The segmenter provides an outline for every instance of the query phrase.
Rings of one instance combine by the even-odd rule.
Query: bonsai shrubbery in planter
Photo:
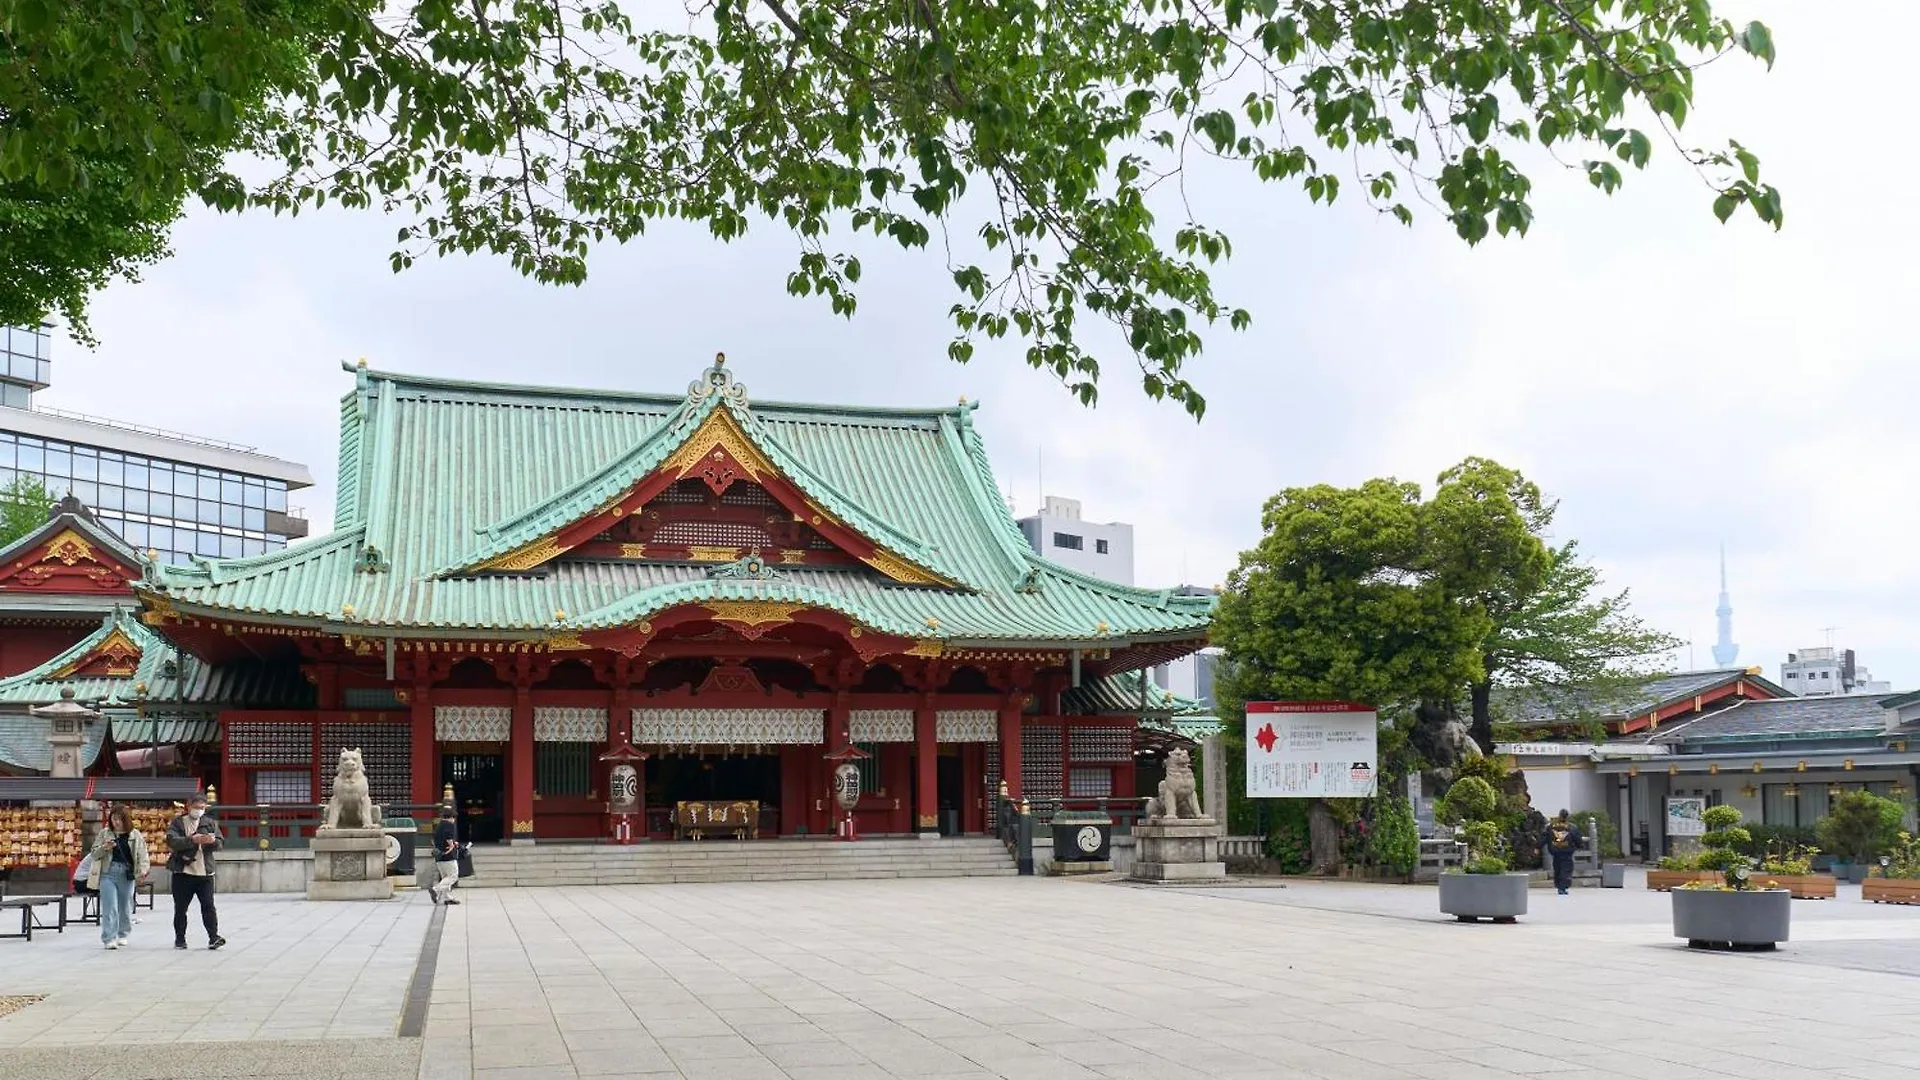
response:
[[[1870,870],[1895,843],[1902,829],[1905,811],[1900,804],[1864,791],[1850,791],[1835,800],[1827,816],[1819,821],[1815,829],[1822,846],[1834,853],[1837,875],[1840,863],[1846,863],[1846,879],[1855,884],[1863,883]]]
[[[1491,785],[1478,776],[1464,776],[1452,785],[1435,810],[1441,821],[1456,822],[1467,849],[1463,867],[1441,874],[1439,882],[1440,911],[1464,922],[1484,918],[1499,923],[1511,923],[1527,912],[1529,874],[1508,872],[1508,862],[1501,856],[1501,829],[1496,819],[1498,797]]]
[[[1752,841],[1747,831],[1740,826],[1741,814],[1735,807],[1723,805],[1708,808],[1702,818],[1708,830],[1701,839],[1707,850],[1697,858],[1700,869],[1721,871],[1723,883],[1697,882],[1672,889],[1673,935],[1686,940],[1691,948],[1729,948],[1739,950],[1769,950],[1788,939],[1792,894],[1784,888],[1755,888],[1753,859],[1740,850]]]
[[[1902,904],[1920,904],[1920,842],[1910,833],[1902,831],[1874,876],[1868,878],[1862,883],[1863,899],[1874,902]]]

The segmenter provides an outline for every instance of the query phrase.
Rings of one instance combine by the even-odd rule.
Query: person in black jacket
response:
[[[433,836],[437,880],[430,890],[433,900],[436,904],[459,905],[459,901],[452,898],[451,893],[459,878],[458,858],[460,849],[457,824],[453,809],[449,806],[443,808],[434,829]]]
[[[1572,879],[1574,856],[1584,842],[1584,838],[1572,821],[1567,811],[1563,809],[1557,817],[1549,823],[1543,842],[1543,847],[1551,860],[1555,887],[1560,895],[1568,894]]]
[[[203,793],[189,797],[185,813],[175,817],[167,828],[166,841],[169,857],[167,865],[172,877],[171,889],[174,905],[173,925],[176,949],[187,949],[186,933],[188,909],[194,899],[199,900],[202,922],[208,937],[208,948],[217,950],[227,943],[219,934],[214,892],[216,866],[214,855],[224,844],[218,824],[208,812],[208,801]]]

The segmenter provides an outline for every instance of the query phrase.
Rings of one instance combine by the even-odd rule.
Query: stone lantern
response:
[[[69,686],[62,689],[60,701],[50,705],[30,708],[30,714],[50,721],[51,766],[49,775],[54,778],[79,778],[83,775],[82,750],[86,740],[87,725],[102,719],[102,712],[77,702],[73,688]]]

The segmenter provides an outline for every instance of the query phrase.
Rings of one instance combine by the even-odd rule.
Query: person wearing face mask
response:
[[[187,949],[186,932],[189,904],[197,898],[210,949],[217,950],[227,943],[219,934],[214,897],[215,853],[221,848],[223,840],[217,823],[208,813],[205,795],[195,794],[188,801],[185,813],[175,817],[168,827],[166,841],[170,853],[168,867],[172,874],[174,948]]]
[[[125,805],[116,805],[109,811],[107,827],[102,829],[91,853],[92,865],[88,875],[88,887],[98,893],[102,943],[108,950],[127,947],[132,918],[134,892],[139,882],[146,877],[150,864],[148,844],[140,830],[134,828],[130,811]]]

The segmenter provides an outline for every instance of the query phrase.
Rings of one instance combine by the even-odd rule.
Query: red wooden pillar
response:
[[[508,815],[511,842],[517,844],[534,842],[534,753],[533,709],[529,682],[522,680],[515,684],[510,727],[508,774]]]
[[[814,774],[812,789],[816,794],[811,806],[812,831],[819,834],[832,835],[840,813],[833,791],[832,776],[835,765],[823,755],[849,746],[850,704],[846,693],[836,693],[827,712],[825,738],[825,751],[810,771]]]
[[[440,798],[439,769],[434,717],[430,682],[423,678],[416,680],[411,691],[410,708],[412,773],[410,791],[412,802],[423,805],[438,802]]]
[[[937,714],[932,694],[922,694],[917,703],[914,716],[915,736],[915,830],[923,837],[930,838],[938,836],[937,765]]]
[[[624,656],[617,656],[612,673],[612,690],[609,697],[607,740],[602,752],[610,751],[614,746],[632,746],[632,716],[629,660]],[[638,816],[633,825],[633,841],[645,843],[651,840],[645,823],[647,819],[645,761],[634,763],[639,775]],[[597,777],[600,791],[606,792],[608,800],[612,799],[611,774],[614,764],[610,762],[600,762],[601,770]],[[613,824],[611,820],[607,823],[610,831]]]
[[[1021,695],[1013,694],[1001,706],[999,720],[1001,775],[1009,796],[1017,801],[1022,796],[1022,743],[1021,738],[1022,708]]]
[[[912,772],[909,743],[888,743],[880,745],[880,781],[886,793],[886,833],[904,834],[912,831],[912,808],[911,804]]]

